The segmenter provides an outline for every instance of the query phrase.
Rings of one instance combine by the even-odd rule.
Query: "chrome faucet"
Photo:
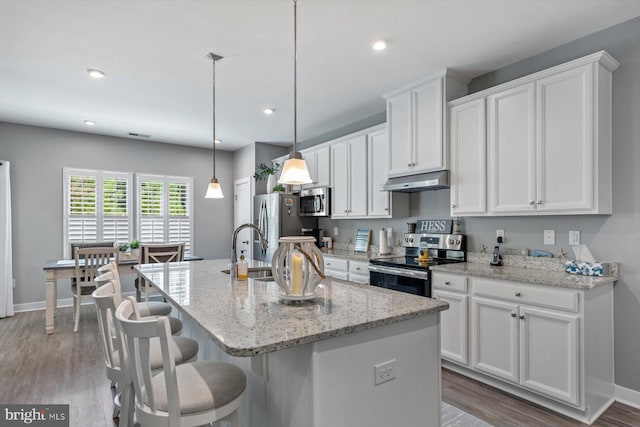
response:
[[[236,249],[237,245],[237,237],[240,231],[246,228],[253,228],[259,235],[261,243],[263,250],[266,250],[268,246],[268,242],[263,232],[260,228],[255,225],[251,223],[246,223],[237,227],[234,231],[232,237],[232,247],[230,261],[231,265],[229,266],[230,274],[233,278],[235,276],[237,259],[237,253]]]

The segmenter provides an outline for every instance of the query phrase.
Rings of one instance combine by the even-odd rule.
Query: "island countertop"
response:
[[[228,259],[158,264],[147,264],[136,266],[137,270],[180,310],[203,328],[212,339],[227,353],[233,356],[249,357],[356,332],[438,312],[449,308],[447,303],[426,298],[370,286],[344,282],[326,278],[317,289],[319,296],[315,301],[297,305],[286,305],[278,299],[279,289],[275,282],[253,279],[238,281],[220,271],[228,267]],[[261,262],[250,261],[250,267],[266,266]]]

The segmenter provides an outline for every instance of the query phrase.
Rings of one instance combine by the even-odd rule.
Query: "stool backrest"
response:
[[[169,244],[141,244],[141,263],[145,264],[152,263],[179,262],[184,260],[184,243],[173,243]]]
[[[95,290],[92,294],[97,310],[99,330],[105,356],[105,363],[107,368],[113,370],[121,370],[121,364],[124,356],[120,347],[115,340],[116,334],[115,328],[116,295],[113,282],[107,282]],[[117,351],[120,363],[116,363],[115,357]]]

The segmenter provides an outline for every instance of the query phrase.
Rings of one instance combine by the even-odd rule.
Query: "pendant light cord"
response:
[[[297,0],[293,0],[294,8],[294,132],[293,151],[294,157],[297,150]]]
[[[216,58],[212,55],[213,68],[212,89],[212,105],[213,115],[212,113],[213,119],[212,123],[213,143],[213,178],[216,179],[215,167],[216,165],[216,149],[215,145],[216,133],[215,125],[216,121],[216,108],[215,78],[216,62]]]

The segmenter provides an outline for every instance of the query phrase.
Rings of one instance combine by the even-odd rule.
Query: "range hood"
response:
[[[383,190],[387,191],[406,192],[415,192],[437,190],[449,188],[449,171],[443,170],[444,171],[433,172],[407,176],[393,178],[389,178],[387,182],[383,185]]]

